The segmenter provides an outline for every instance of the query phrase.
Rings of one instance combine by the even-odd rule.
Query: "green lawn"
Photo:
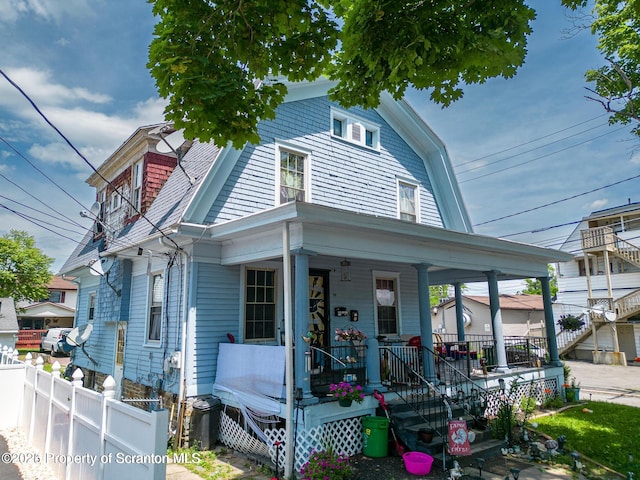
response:
[[[633,407],[603,402],[584,402],[586,403],[553,415],[537,418],[533,421],[538,423],[537,430],[555,439],[560,435],[564,435],[568,438],[564,449],[568,452],[575,451],[601,464],[625,475],[629,472],[634,472],[634,478],[640,478],[640,409]],[[584,412],[583,409],[590,409],[593,413]]]

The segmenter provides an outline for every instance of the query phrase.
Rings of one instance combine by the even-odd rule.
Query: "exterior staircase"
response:
[[[449,383],[437,387],[423,377],[413,366],[391,352],[393,362],[402,363],[405,371],[409,372],[412,380],[405,383],[394,383],[389,386],[389,390],[397,394],[398,398],[389,402],[387,412],[390,417],[390,427],[401,442],[411,451],[418,451],[431,455],[436,463],[445,468],[450,468],[453,459],[448,450],[448,421],[453,419],[466,421],[468,432],[473,432],[474,440],[471,444],[471,456],[455,457],[462,467],[470,465],[479,457],[489,458],[498,454],[505,445],[504,440],[495,440],[484,416],[489,402],[490,393],[477,385],[461,371],[441,359],[451,371],[446,374]],[[433,438],[428,442],[420,431],[433,431]],[[422,347],[422,355],[435,355],[431,350]]]

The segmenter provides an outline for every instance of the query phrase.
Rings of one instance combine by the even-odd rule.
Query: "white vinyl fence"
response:
[[[43,371],[43,359],[39,356],[34,367],[29,353],[26,362],[17,361],[17,352],[5,347],[0,351],[0,383],[4,392],[0,397],[0,428],[19,428],[26,436],[33,447],[33,461],[46,462],[60,480],[79,478],[93,480],[164,480],[166,476],[168,429],[168,412],[164,410],[147,412],[115,400],[115,381],[109,375],[103,384],[104,390],[102,394],[82,387],[82,371],[75,370],[72,383],[60,377],[60,366],[56,361],[52,374]]]

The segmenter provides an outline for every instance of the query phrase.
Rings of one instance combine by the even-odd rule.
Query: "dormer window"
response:
[[[380,127],[342,111],[335,109],[331,109],[331,135],[347,141],[354,144],[370,148],[375,150],[379,150],[380,144]]]

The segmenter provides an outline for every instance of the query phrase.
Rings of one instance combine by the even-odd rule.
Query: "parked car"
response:
[[[66,335],[73,329],[69,328],[50,328],[47,332],[41,339],[40,347],[40,351],[43,352],[49,351],[53,357],[59,353],[64,355],[64,352],[59,348],[58,343],[66,338]]]

